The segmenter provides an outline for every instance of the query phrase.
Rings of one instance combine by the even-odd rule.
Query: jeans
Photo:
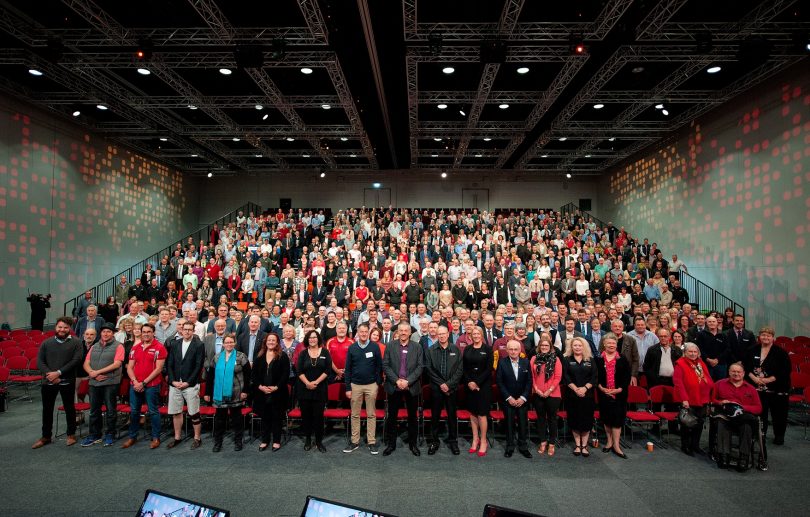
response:
[[[90,386],[89,391],[90,405],[89,428],[89,436],[96,438],[101,437],[102,423],[102,405],[106,406],[104,417],[106,425],[106,430],[105,434],[113,436],[116,434],[117,413],[116,408],[116,398],[118,390],[118,385],[108,385],[104,386]]]
[[[53,418],[56,395],[60,395],[65,410],[65,414],[67,421],[67,435],[71,436],[76,434],[76,415],[74,403],[75,399],[75,381],[71,381],[67,383],[55,385],[51,384],[43,384],[41,388],[43,413],[42,414],[42,438],[52,438]]]
[[[152,439],[159,439],[161,432],[161,418],[159,412],[159,405],[160,385],[152,387],[146,387],[143,392],[136,392],[134,387],[130,387],[130,406],[131,410],[129,430],[128,434],[129,438],[136,439],[140,428],[140,414],[141,406],[145,403],[148,409],[147,414],[150,418],[151,430],[151,435]]]

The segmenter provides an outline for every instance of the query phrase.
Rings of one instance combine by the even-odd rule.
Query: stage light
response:
[[[466,113],[463,108],[461,109],[459,109],[459,114],[462,116],[466,116]]]
[[[138,47],[135,49],[134,56],[137,61],[147,61],[151,59],[152,55],[153,45],[151,40],[147,38],[148,39],[143,39],[138,42]]]
[[[602,109],[604,106],[604,104],[600,103],[598,103],[593,105],[593,108],[599,110],[597,109]]]
[[[331,105],[327,104],[322,104],[321,107],[322,109],[327,110],[331,109]]]
[[[645,68],[642,66],[636,66],[631,69],[631,72],[635,74],[639,74],[645,71]]]
[[[583,157],[587,158],[591,158],[592,156],[591,154],[587,154]]]
[[[723,69],[719,66],[712,66],[706,70],[708,74],[713,74],[717,73]]]
[[[219,71],[222,75],[231,75],[233,71],[227,68],[220,68]]]
[[[545,154],[541,155],[541,158],[548,158],[549,155],[548,154]]]
[[[447,179],[447,174],[446,172],[442,172],[441,174],[441,178],[445,179],[446,177]]]
[[[256,110],[261,110],[263,109],[263,105],[259,104],[257,104],[254,106]]]
[[[264,121],[268,119],[269,118],[269,114],[265,113],[267,114],[263,115],[262,120]]]
[[[530,69],[527,67],[520,67],[517,69],[517,73],[521,74],[525,74],[529,72]]]
[[[199,157],[198,156],[198,154],[191,154],[190,157],[195,158]]]
[[[168,138],[164,137],[160,137],[159,140],[163,142],[167,142],[168,140]]]
[[[442,68],[442,72],[445,74],[449,74],[447,75],[454,73],[455,71],[454,67],[448,67],[450,66]]]
[[[434,137],[434,141],[439,142],[443,141],[442,140],[442,138],[438,137]]]
[[[559,137],[558,141],[563,142],[567,140],[567,137]]]
[[[194,105],[187,105],[188,109],[193,110],[199,109]]]
[[[310,154],[305,153],[301,155],[303,156],[301,157],[306,158],[310,158]]]
[[[104,111],[104,110],[108,110],[108,106],[101,104],[96,105],[97,109]]]
[[[320,174],[320,178],[324,178],[326,177],[326,173],[325,172],[321,172]]]
[[[344,142],[348,141],[348,138],[346,137],[341,137],[340,140]]]
[[[660,103],[655,105],[655,109],[658,110],[664,109],[664,104],[662,103]]]
[[[381,187],[381,183],[376,182],[372,184],[373,188],[379,188]]]
[[[28,70],[29,74],[36,76],[42,76],[43,74],[44,73],[37,69],[32,68]]]
[[[292,142],[295,141],[295,138],[291,137],[287,137],[286,139],[288,142]]]
[[[150,70],[149,70],[145,68],[138,68],[137,71],[140,75],[142,75],[146,76],[151,74]]]
[[[477,154],[475,154],[474,157],[477,158],[481,158],[483,155],[479,153]]]
[[[616,140],[616,138],[615,137],[611,137],[607,140],[611,142],[612,142]]]
[[[354,153],[352,153],[351,155],[350,153],[350,158],[355,158],[358,156]]]
[[[307,67],[304,67],[300,69],[300,71],[302,74],[309,75],[313,73],[313,71],[312,69]]]
[[[488,142],[492,140],[492,138],[490,137],[484,137],[483,140],[484,141]]]
[[[254,157],[258,158],[262,158],[264,156],[261,154],[255,154]]]
[[[238,137],[233,137],[232,140],[234,142],[239,142],[241,139]]]
[[[434,153],[432,154],[431,155],[432,158],[437,158],[438,156],[438,154]]]
[[[509,104],[504,103],[497,106],[501,109],[504,110],[509,108]]]
[[[663,108],[662,113],[664,116],[668,116],[669,115],[669,111],[665,109],[664,110]]]
[[[211,172],[210,171],[207,175],[208,178],[212,178],[213,177],[213,173]]]
[[[441,103],[443,104],[438,104],[437,107],[438,109],[443,110],[447,108],[448,107],[447,104],[445,104]]]
[[[569,172],[570,173],[566,173],[566,177],[567,179],[571,179],[572,178],[572,174]]]
[[[569,37],[569,48],[570,54],[575,55],[583,55],[587,53],[587,48],[585,44],[581,35],[577,35],[571,34]]]
[[[78,110],[77,110],[72,113],[73,117],[77,117],[82,113]]]

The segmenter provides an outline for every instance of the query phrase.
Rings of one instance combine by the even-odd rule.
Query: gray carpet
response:
[[[715,516],[773,514],[777,508],[781,516],[807,515],[810,507],[810,441],[804,441],[802,426],[791,426],[784,447],[769,446],[769,472],[721,471],[704,459],[686,457],[676,447],[647,453],[639,437],[625,460],[596,451],[588,460],[572,456],[570,448],[561,449],[555,458],[504,458],[501,439],[485,458],[470,457],[465,450],[456,458],[445,447],[435,456],[413,456],[402,444],[391,457],[371,456],[365,448],[343,455],[344,435],[340,429],[326,439],[327,454],[303,451],[300,439],[294,438],[279,453],[257,452],[258,441],[247,443],[244,452],[234,452],[228,436],[222,453],[212,454],[210,434],[203,437],[203,448],[191,452],[188,442],[171,451],[162,448],[151,452],[144,440],[128,451],[116,447],[65,448],[64,437],[40,450],[30,450],[30,446],[39,436],[41,406],[37,394],[32,402],[14,402],[0,417],[0,515],[8,516],[134,515],[147,488],[154,488],[231,510],[235,516],[298,516],[307,493],[403,516],[480,516],[485,502],[550,516],[601,515],[681,515],[698,513]]]

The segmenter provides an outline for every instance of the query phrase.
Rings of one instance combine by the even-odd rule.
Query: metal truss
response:
[[[342,69],[337,58],[332,62],[327,64],[326,69],[341,101],[354,133],[355,137],[358,138],[369,162],[374,168],[378,168],[378,164],[375,151],[362,124],[357,110],[354,104],[352,95],[347,83]]]
[[[317,0],[297,0],[297,2],[312,36],[318,42],[322,44],[328,44],[328,32],[320,9],[317,4]]]
[[[418,93],[420,104],[436,104],[440,103],[457,104],[469,104],[473,102],[477,93],[476,91],[423,91]],[[533,103],[537,101],[538,96],[542,96],[545,92],[519,91],[492,91],[487,99],[491,103],[499,103],[522,104]]]
[[[211,51],[200,49],[199,51],[171,52],[155,52],[154,56],[160,57],[165,64],[175,69],[191,69],[206,68],[210,69],[225,68],[236,68],[237,64],[232,51]],[[82,52],[77,50],[73,52],[66,52],[59,62],[68,66],[90,68],[131,68],[133,64],[132,52]],[[294,50],[286,52],[282,61],[272,61],[269,51],[265,54],[265,65],[279,67],[324,66],[335,59],[334,52],[323,50]]]
[[[566,62],[570,56],[570,52],[568,40],[561,41],[554,45],[537,46],[523,45],[508,45],[508,51],[505,62],[524,63]],[[475,45],[443,46],[440,53],[432,53],[429,48],[421,46],[408,48],[408,53],[419,62],[431,62],[480,63],[480,45],[476,43]]]
[[[301,96],[285,96],[280,104],[270,104],[271,99],[267,96],[250,96],[204,96],[196,107],[218,107],[224,109],[255,109],[255,105],[261,105],[267,108],[319,108],[324,104],[329,104],[334,107],[341,106],[340,99],[335,95]],[[184,96],[168,96],[130,97],[126,99],[128,103],[140,109],[185,109],[190,103]],[[32,93],[32,98],[38,101],[54,104],[72,104],[86,102],[86,99],[72,92],[42,92],[40,93]]]
[[[638,25],[636,28],[636,39],[640,41],[647,39],[648,35],[653,37],[657,36],[665,25],[677,12],[681,8],[686,4],[688,0],[665,0],[658,3]]]
[[[176,47],[209,47],[221,45],[223,40],[215,29],[207,27],[151,28],[128,28],[131,34],[139,38],[149,38],[155,47],[161,51],[170,50]],[[320,42],[313,37],[308,28],[302,27],[239,27],[232,30],[229,42],[234,45],[246,44],[268,46],[275,40],[281,38],[293,45],[316,45]],[[64,45],[84,48],[109,47],[109,40],[94,29],[72,28],[70,29],[50,29],[48,33],[59,38]],[[28,35],[31,40],[31,46],[39,47],[47,45],[47,35],[34,33],[34,36]]]

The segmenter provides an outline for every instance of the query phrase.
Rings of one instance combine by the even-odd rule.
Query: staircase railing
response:
[[[733,307],[735,314],[745,315],[745,307],[688,273],[681,271],[680,276],[681,285],[689,295],[690,304],[697,307],[701,312],[717,311],[723,313],[726,308]],[[586,223],[589,219],[597,224],[599,228],[607,228],[608,224],[587,211],[581,210],[579,206],[573,203],[568,203],[560,208],[561,217],[569,218],[574,215],[580,215]]]
[[[136,278],[140,278],[145,269],[147,263],[157,266],[165,255],[170,257],[177,242],[185,242],[191,237],[195,244],[202,240],[208,243],[211,230],[214,225],[223,226],[235,221],[240,211],[246,216],[251,213],[260,214],[262,209],[257,203],[248,202],[216,220],[181,238],[174,241],[172,245],[168,246],[145,258],[127,269],[107,280],[93,287],[86,289],[91,291],[97,303],[104,303],[107,297],[114,295],[115,287],[119,282],[122,275],[126,277],[128,282],[132,284]],[[85,291],[64,303],[63,314],[68,316],[73,314],[73,310],[84,295]]]

